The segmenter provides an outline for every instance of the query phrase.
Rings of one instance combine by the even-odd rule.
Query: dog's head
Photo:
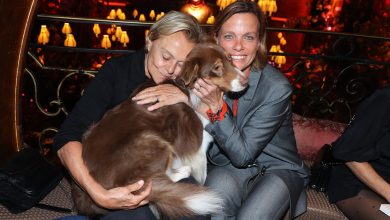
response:
[[[207,79],[219,87],[224,91],[228,91],[237,92],[241,91],[245,89],[247,85],[242,85],[240,81],[244,74],[240,70],[233,66],[227,57],[223,49],[219,46],[215,44],[211,43],[200,43],[187,55],[186,60],[182,68],[181,74],[179,75],[178,80],[182,80],[182,81],[186,87],[193,88],[195,81],[199,78]]]

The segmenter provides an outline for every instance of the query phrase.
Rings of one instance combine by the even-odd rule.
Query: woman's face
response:
[[[257,51],[260,45],[259,32],[258,28],[259,26],[259,22],[257,18],[254,14],[250,13],[238,13],[229,18],[222,26],[216,38],[217,42],[228,54],[231,59],[233,64],[247,75],[249,74],[251,65],[255,59]]]
[[[183,64],[187,55],[193,48],[196,44],[187,40],[183,32],[177,32],[170,35],[163,36],[153,41],[148,44],[148,53],[146,57],[146,63],[145,70],[147,75],[155,81],[153,82],[160,83],[169,79],[173,79],[177,77],[181,70]]]

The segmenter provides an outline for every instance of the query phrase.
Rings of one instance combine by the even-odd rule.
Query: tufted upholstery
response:
[[[293,114],[293,127],[295,135],[298,151],[302,159],[306,160],[313,161],[319,149],[325,144],[329,144],[336,140],[339,137],[346,126],[345,124],[322,119],[309,118],[301,116],[297,114]]]
[[[298,152],[307,165],[310,167],[320,148],[325,144],[329,144],[335,141],[339,137],[347,125],[327,120],[303,117],[297,114],[293,114],[293,127],[297,144]],[[339,209],[334,204],[330,204],[325,194],[324,193],[315,191],[311,189],[307,189],[307,212],[297,218],[297,220],[332,220],[347,219]]]

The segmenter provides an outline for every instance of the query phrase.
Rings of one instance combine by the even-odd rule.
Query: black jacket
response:
[[[333,144],[333,149],[334,157],[346,161],[369,162],[376,172],[383,177],[386,181],[390,182],[390,86],[379,90],[365,100],[359,105],[353,120],[345,131]],[[368,189],[350,170],[346,165],[333,166],[328,189],[328,193],[330,202],[337,202],[355,196],[363,189]]]
[[[145,54],[144,50],[140,50],[133,53],[107,60],[90,84],[87,88],[84,94],[76,104],[71,113],[63,123],[58,133],[54,138],[54,143],[53,147],[55,151],[59,149],[65,144],[70,141],[81,141],[83,133],[94,123],[100,120],[106,111],[114,107],[128,98],[129,96],[136,87],[148,79],[145,74]]]

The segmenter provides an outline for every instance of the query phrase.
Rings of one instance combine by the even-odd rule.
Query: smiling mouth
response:
[[[243,60],[247,57],[244,55],[231,55],[229,56],[233,62],[234,61],[236,60],[237,61]]]

